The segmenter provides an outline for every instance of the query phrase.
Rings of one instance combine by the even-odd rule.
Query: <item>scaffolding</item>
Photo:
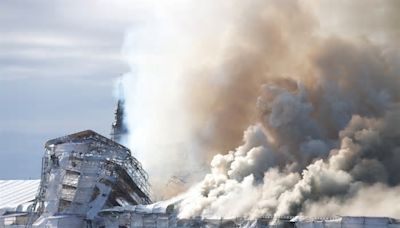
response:
[[[55,215],[75,215],[71,220],[75,224],[93,219],[101,209],[128,204],[132,205],[141,204],[145,205],[151,203],[148,176],[137,159],[132,156],[129,149],[91,130],[85,131],[50,140],[45,145],[45,153],[42,160],[41,180],[37,195],[31,207],[27,221],[26,226],[41,226],[48,221],[61,222],[54,218]],[[65,219],[61,221],[69,222]]]

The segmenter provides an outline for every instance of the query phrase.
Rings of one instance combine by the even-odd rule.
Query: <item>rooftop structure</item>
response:
[[[94,220],[100,210],[117,206],[135,205],[140,204],[144,205],[151,203],[147,174],[142,168],[141,164],[133,157],[128,149],[112,140],[102,136],[91,130],[85,131],[50,140],[45,145],[45,152],[42,162],[42,171],[40,185],[35,199],[29,207],[29,210],[19,211],[15,209],[4,213],[9,217],[13,212],[19,213],[15,221],[32,227],[46,227],[50,225],[57,227],[82,227]]]

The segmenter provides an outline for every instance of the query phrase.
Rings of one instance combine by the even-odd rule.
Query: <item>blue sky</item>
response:
[[[45,141],[57,137],[85,129],[92,129],[104,135],[108,136],[113,118],[113,113],[116,102],[113,96],[114,82],[121,75],[129,70],[128,66],[123,60],[120,53],[126,30],[138,23],[138,16],[142,11],[139,4],[128,4],[124,1],[64,1],[42,0],[35,1],[4,0],[0,2],[0,163],[0,179],[17,179],[40,178],[40,161]]]

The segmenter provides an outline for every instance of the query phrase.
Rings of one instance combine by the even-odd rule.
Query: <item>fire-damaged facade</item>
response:
[[[45,151],[42,161],[41,178],[38,186],[34,185],[37,181],[18,192],[18,186],[24,186],[24,181],[18,181],[16,186],[16,181],[6,181],[0,185],[4,191],[4,197],[0,200],[0,227],[104,227],[107,219],[98,215],[100,210],[130,205],[146,205],[151,203],[147,173],[143,169],[141,164],[131,153],[129,149],[118,143],[127,131],[123,118],[123,101],[119,101],[115,114],[115,121],[112,126],[111,140],[91,130],[84,131],[47,141],[45,145]],[[24,198],[22,201],[16,199],[14,205],[6,203],[14,201],[2,199],[4,198]],[[32,188],[38,188],[34,198],[28,198],[32,196]],[[12,194],[14,185],[16,194]],[[3,201],[5,205],[1,205]]]
[[[140,204],[144,205],[151,203],[147,175],[139,163],[131,154],[127,148],[90,130],[85,131],[48,141],[45,146],[45,154],[42,160],[42,176],[37,196],[27,212],[16,217],[22,217],[17,220],[35,227],[84,227],[92,223],[100,210],[117,206],[135,205]]]

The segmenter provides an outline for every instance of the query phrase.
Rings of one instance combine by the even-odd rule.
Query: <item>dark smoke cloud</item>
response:
[[[197,215],[221,217],[238,216],[255,217],[265,215],[294,215],[302,213],[309,215],[332,215],[332,207],[343,213],[349,212],[362,215],[367,211],[347,204],[352,203],[361,207],[363,200],[367,201],[367,193],[382,190],[378,197],[388,206],[384,191],[391,195],[397,190],[400,178],[398,167],[400,154],[399,131],[395,126],[399,126],[399,77],[396,65],[399,61],[395,54],[386,52],[393,45],[388,35],[384,41],[378,42],[371,38],[373,31],[362,29],[364,37],[347,34],[331,34],[316,25],[319,18],[314,18],[300,1],[265,1],[242,12],[244,20],[234,28],[239,32],[232,35],[231,47],[224,50],[227,56],[236,56],[240,61],[221,61],[216,68],[206,69],[206,83],[200,87],[204,101],[196,98],[193,102],[202,101],[198,107],[204,120],[221,120],[212,122],[217,129],[206,134],[206,148],[223,148],[235,145],[237,136],[232,141],[226,136],[240,131],[242,127],[252,124],[244,133],[244,144],[225,154],[215,155],[211,163],[211,172],[196,186],[191,190],[188,198],[182,202],[180,216],[185,217]],[[226,83],[208,92],[207,85],[220,75],[222,71]],[[325,209],[317,210],[325,202],[330,202]],[[210,104],[214,104],[224,112],[215,111]],[[377,214],[386,214],[380,205]],[[387,214],[400,216],[399,211]],[[250,97],[258,102],[249,101]],[[239,205],[240,209],[231,210]],[[388,30],[385,34],[394,34]],[[224,144],[217,144],[220,139]]]
[[[392,211],[393,205],[387,197],[393,197],[393,203],[400,201],[396,195],[399,185],[400,140],[399,77],[400,52],[397,43],[399,6],[393,1],[327,1],[267,0],[235,1],[202,1],[197,11],[183,7],[169,15],[178,15],[179,23],[173,20],[173,33],[162,33],[170,24],[171,20],[161,24],[161,35],[152,37],[149,53],[132,57],[138,76],[127,78],[137,82],[134,93],[127,97],[128,117],[132,131],[132,147],[142,149],[138,156],[148,171],[154,187],[161,198],[176,194],[197,182],[185,195],[180,205],[180,216],[234,217],[241,216],[253,218],[265,215],[298,215],[332,216],[336,212],[354,215],[373,215],[374,211],[364,209],[369,194],[374,194],[373,202],[381,202],[376,209],[376,215],[400,216],[400,209]],[[358,17],[369,10],[373,12],[370,19],[362,22]],[[204,172],[204,163],[210,161],[210,171]],[[388,14],[382,13],[379,9],[386,9]]]
[[[211,63],[193,67],[199,69],[188,80],[188,103],[195,121],[204,128],[199,127],[197,134],[206,154],[206,159],[219,151],[226,151],[236,146],[242,137],[242,133],[248,125],[255,122],[257,118],[256,101],[261,89],[261,85],[272,80],[281,80],[282,76],[293,76],[296,69],[305,67],[305,62],[296,54],[305,50],[312,38],[310,33],[315,24],[310,14],[303,11],[301,4],[294,4],[290,1],[253,1],[246,3],[235,2],[241,6],[234,10],[229,20],[231,26],[225,34],[227,41],[223,43],[221,51],[217,53],[217,60]],[[297,15],[295,19],[290,15]]]

